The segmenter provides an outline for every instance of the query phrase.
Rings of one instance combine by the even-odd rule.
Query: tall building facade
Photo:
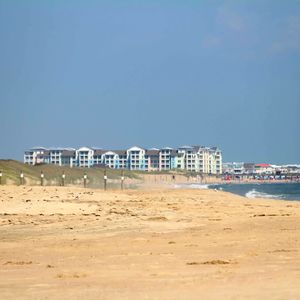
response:
[[[24,163],[32,165],[43,164],[52,164],[60,166],[79,167],[83,167],[87,168],[99,166],[105,166],[114,169],[124,169],[144,171],[186,170],[192,172],[207,174],[222,174],[222,151],[216,147],[192,146],[183,146],[176,149],[168,147],[159,149],[155,148],[147,149],[135,146],[125,150],[107,150],[84,147],[78,149],[70,148],[52,148],[48,149],[43,147],[28,149],[24,154]]]

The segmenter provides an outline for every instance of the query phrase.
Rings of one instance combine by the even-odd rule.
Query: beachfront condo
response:
[[[179,168],[187,170],[193,172],[208,174],[222,174],[222,154],[220,150],[216,147],[211,148],[202,146],[183,146],[178,149],[177,163]]]
[[[41,147],[37,147],[39,148],[33,148],[27,151],[25,151],[24,156],[24,163],[32,165],[45,164],[51,164],[61,166],[68,166],[70,167],[77,166],[77,153],[75,149],[69,148],[56,148],[48,149]]]
[[[106,167],[114,169],[124,169],[144,171],[150,171],[185,170],[192,172],[207,174],[222,174],[222,152],[216,147],[211,148],[202,146],[185,146],[175,149],[170,147],[145,149],[137,146],[125,150],[108,150],[83,147],[78,149],[68,148],[45,148],[41,147],[35,148],[25,151],[24,156],[24,163],[32,165],[43,164],[52,164],[60,166],[79,167],[89,168],[92,167]]]
[[[166,170],[176,169],[176,162],[177,150],[169,147],[166,147],[159,150],[159,171]]]
[[[145,169],[145,149],[135,146],[127,150],[127,163],[128,169],[133,170],[140,170],[144,171]]]
[[[154,148],[145,151],[145,169],[149,171],[158,171],[159,169],[159,149]]]
[[[78,166],[81,167],[91,167],[93,166],[94,154],[94,150],[90,148],[86,147],[83,147],[77,150],[77,158]]]

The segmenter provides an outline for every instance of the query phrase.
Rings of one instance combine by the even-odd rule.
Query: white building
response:
[[[94,150],[90,148],[86,147],[82,147],[77,150],[78,164],[79,167],[89,167],[93,166],[94,158],[93,159],[94,154]]]
[[[119,167],[119,158],[118,154],[112,151],[108,151],[104,153],[103,156],[102,162],[108,167],[114,169],[118,169]]]
[[[246,171],[244,166],[244,162],[226,162],[228,163],[223,163],[223,173],[233,175],[241,175],[245,173]]]
[[[75,149],[63,149],[60,156],[60,162],[62,166],[67,166],[72,167],[77,166],[77,154]]]
[[[24,162],[25,164],[34,165],[38,164],[43,163],[43,160],[41,158],[44,154],[44,153],[49,151],[45,148],[41,147],[35,147],[37,148],[33,148],[24,152]]]
[[[131,170],[145,170],[145,149],[135,146],[127,150],[127,154],[128,168]]]
[[[215,147],[211,148],[200,146],[183,146],[178,149],[178,154],[177,158],[178,160],[177,164],[181,169],[184,163],[184,169],[193,172],[197,172],[207,174],[222,174],[222,154],[220,150]]]
[[[177,150],[174,149],[169,147],[165,147],[159,150],[159,171],[166,170],[176,169],[176,164]]]

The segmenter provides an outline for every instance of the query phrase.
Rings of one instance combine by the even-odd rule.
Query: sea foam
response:
[[[270,194],[262,192],[260,192],[254,189],[253,189],[249,191],[244,195],[248,198],[252,199],[256,198],[260,198],[277,199],[282,199],[284,198],[283,195],[278,195]]]
[[[174,188],[181,188],[185,189],[183,188],[199,189],[209,189],[209,186],[211,185],[207,184],[199,184],[193,183],[195,184],[178,184],[174,185]]]

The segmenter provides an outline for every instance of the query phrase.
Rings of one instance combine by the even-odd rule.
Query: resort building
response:
[[[140,170],[144,171],[145,169],[145,149],[143,149],[135,146],[127,150],[127,165],[128,169],[133,170]]]
[[[176,162],[177,150],[167,147],[166,147],[159,150],[159,171],[166,170],[176,169]]]
[[[255,164],[255,173],[258,174],[272,174],[274,173],[274,169],[270,164],[266,163],[258,163],[260,164]]]
[[[40,147],[36,147],[38,148],[33,148],[27,151],[25,151],[24,156],[24,162],[25,164],[34,165],[44,163],[44,155],[45,157],[48,153],[49,152],[46,148]],[[47,154],[46,153],[47,151]]]
[[[232,175],[259,176],[257,177],[270,176],[292,175],[296,175],[300,174],[300,165],[274,165],[266,163],[254,163],[234,162],[223,163],[223,174]]]
[[[245,173],[246,172],[245,170],[244,163],[242,162],[228,162],[223,164],[223,173],[225,174],[236,175],[240,175]]]
[[[68,166],[72,167],[77,165],[77,157],[76,150],[74,149],[70,150],[62,150],[60,158],[61,162],[60,160],[62,166]]]
[[[127,167],[127,151],[125,150],[114,150],[113,152],[117,154],[118,164],[117,163],[118,167],[116,168],[122,169],[126,169]]]
[[[93,165],[96,166],[102,166],[103,164],[103,154],[107,151],[99,149],[95,149],[94,151],[93,160]]]
[[[222,155],[220,150],[216,147],[210,148],[202,146],[184,146],[180,148],[179,147],[178,152],[177,159],[179,167],[178,168],[187,170],[193,172],[197,172],[207,174],[222,174]]]
[[[40,147],[38,148],[33,148],[27,151],[25,151],[24,156],[24,163],[32,165],[41,164],[52,164],[60,166],[71,166],[69,167],[77,166],[77,159],[76,150],[71,148],[65,148],[67,149],[60,148],[56,148],[48,149]]]
[[[179,151],[178,149],[176,160],[177,168],[179,170],[184,170],[185,168],[185,157],[184,153],[180,152]]]
[[[78,164],[79,167],[89,167],[93,166],[93,164],[94,150],[90,148],[87,147],[83,147],[77,150]]]
[[[300,174],[300,165],[295,164],[291,164],[289,165],[280,165],[282,166],[272,165],[272,166],[277,174]]]
[[[255,163],[249,162],[251,163],[243,163],[243,167],[245,175],[246,174],[254,174],[255,172]],[[224,168],[223,169],[224,171]]]
[[[152,148],[154,149],[145,150],[145,169],[149,171],[158,171],[159,169],[159,149]]]
[[[43,164],[52,164],[60,166],[79,167],[89,168],[92,167],[106,167],[114,169],[124,169],[144,171],[150,171],[185,170],[193,172],[208,174],[222,174],[222,152],[216,147],[211,148],[202,146],[184,146],[177,149],[166,147],[159,149],[155,148],[147,149],[135,146],[125,150],[108,150],[83,147],[78,149],[68,148],[33,148],[24,152],[24,163],[32,165]]]

